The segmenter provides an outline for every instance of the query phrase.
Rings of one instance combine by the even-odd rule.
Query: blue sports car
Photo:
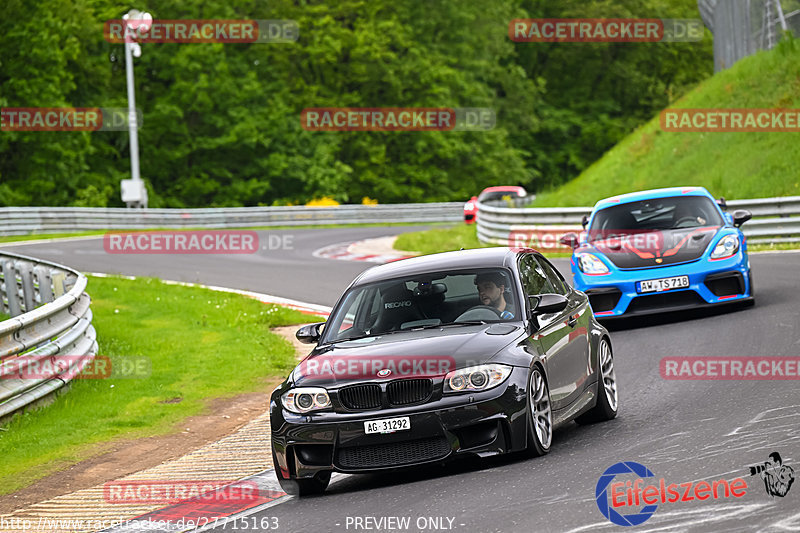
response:
[[[737,210],[730,214],[724,211],[725,199],[716,200],[702,186],[650,190],[617,196],[599,201],[588,218],[583,221],[585,231],[579,236],[570,232],[560,241],[573,249],[571,264],[575,288],[588,294],[594,314],[599,318],[612,318],[719,305],[734,302],[750,305],[754,303],[752,279],[745,237],[739,227],[753,216],[747,210]]]

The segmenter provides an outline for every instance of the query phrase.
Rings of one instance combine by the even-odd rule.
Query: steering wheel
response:
[[[678,228],[681,227],[682,223],[687,221],[692,223],[695,224],[697,223],[697,217],[693,216],[684,216],[679,219],[674,223],[674,227]],[[686,226],[689,227],[693,227],[691,226]]]
[[[483,305],[478,305],[470,308],[456,318],[455,322],[474,320],[495,320],[502,317],[500,311],[491,306]]]

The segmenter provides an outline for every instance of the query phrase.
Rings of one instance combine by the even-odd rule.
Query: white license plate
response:
[[[690,285],[688,276],[679,276],[673,277],[643,281],[639,282],[638,292],[642,293],[667,291],[673,289],[686,288]]]
[[[410,421],[409,417],[399,417],[395,418],[368,421],[364,422],[364,429],[366,434],[381,433],[392,433],[398,431],[410,430]]]

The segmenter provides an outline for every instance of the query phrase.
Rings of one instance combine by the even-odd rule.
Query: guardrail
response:
[[[583,216],[591,213],[592,207],[554,208],[531,208],[509,207],[499,202],[478,203],[477,232],[479,240],[484,243],[508,245],[512,231],[546,230],[562,233],[582,231],[581,220]],[[737,200],[727,201],[727,211],[731,212],[736,209],[747,209],[753,214],[753,218],[741,227],[750,244],[759,244],[800,242],[800,196],[770,198]]]
[[[345,205],[325,207],[287,206],[184,209],[148,209],[52,207],[0,207],[0,235],[23,235],[31,233],[71,232],[97,230],[138,230],[162,228],[175,229],[198,227],[209,228],[232,228],[329,224],[398,223],[407,222],[458,222],[463,220],[463,202],[443,202],[439,203],[360,205]]]
[[[10,415],[44,399],[67,384],[85,365],[92,361],[97,351],[96,333],[91,323],[90,297],[85,291],[88,279],[79,272],[61,265],[20,255],[2,252],[0,256],[0,312],[12,318],[0,322],[0,420],[6,419]],[[55,356],[69,356],[69,367],[63,367],[64,357],[57,361]]]

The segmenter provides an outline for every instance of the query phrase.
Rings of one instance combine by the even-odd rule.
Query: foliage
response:
[[[711,43],[589,44],[513,43],[506,34],[513,18],[603,16],[698,17],[695,0],[476,0],[419,2],[415,0],[298,0],[187,0],[180,2],[149,0],[146,7],[158,19],[294,19],[300,27],[299,41],[287,44],[142,44],[142,57],[135,61],[136,98],[143,115],[139,138],[142,176],[147,181],[151,207],[275,205],[300,204],[321,196],[355,204],[366,195],[383,203],[466,199],[490,184],[520,184],[532,191],[563,182],[576,175],[612,145],[711,72]],[[0,107],[125,107],[127,103],[123,46],[102,39],[103,21],[120,18],[126,6],[110,0],[5,0],[5,31],[0,34]],[[0,138],[0,205],[73,205],[120,206],[119,181],[129,177],[128,132],[2,132]],[[301,129],[299,114],[307,107],[488,107],[496,111],[497,126],[489,132],[314,132]]]
[[[537,196],[535,206],[588,206],[605,197],[639,190],[672,186],[705,186],[713,195],[733,199],[800,195],[800,133],[776,132],[742,132],[720,133],[663,132],[657,117],[622,141],[576,179],[553,191]],[[784,40],[774,50],[761,52],[741,60],[730,69],[720,72],[675,104],[674,108],[772,108],[797,109],[800,105],[800,40]]]

